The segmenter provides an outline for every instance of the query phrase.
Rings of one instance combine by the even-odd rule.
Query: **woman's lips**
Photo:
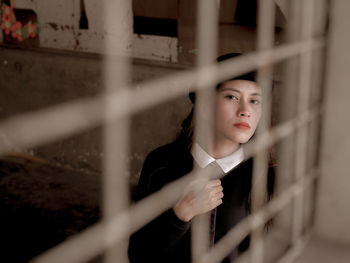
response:
[[[234,126],[240,129],[246,130],[250,129],[250,125],[248,123],[244,122],[242,122],[234,124]]]

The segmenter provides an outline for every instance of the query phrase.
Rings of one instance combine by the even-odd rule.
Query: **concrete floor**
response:
[[[0,258],[0,262],[28,262],[31,258],[60,243],[96,222],[100,219],[101,184],[99,175],[49,164],[42,159],[36,159],[32,156],[20,155],[2,157],[0,161],[0,209],[1,213],[0,222],[0,244],[2,251]],[[295,263],[346,263],[350,262],[350,246],[339,244],[325,240],[317,236],[313,236]],[[282,247],[281,235],[274,238],[269,251],[282,255],[275,250]],[[276,262],[275,255],[265,262]],[[100,256],[90,262],[102,262]]]
[[[0,262],[26,262],[37,255],[54,246],[98,221],[100,217],[100,201],[101,185],[96,174],[77,171],[50,165],[42,160],[24,156],[13,156],[0,159],[0,243],[1,249]]]
[[[329,262],[336,263],[350,263],[350,246],[329,241],[317,236],[313,236],[301,254],[294,263],[331,263]]]

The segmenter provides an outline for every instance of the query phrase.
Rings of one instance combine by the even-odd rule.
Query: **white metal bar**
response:
[[[300,76],[298,86],[298,109],[297,107],[298,114],[308,110],[310,100],[311,84],[311,80],[312,52],[308,52],[300,57]],[[307,156],[306,153],[308,126],[304,126],[297,130],[296,138],[295,175],[296,179],[302,178],[305,174]],[[303,210],[304,194],[302,190],[299,196],[295,198],[293,206],[293,214],[292,237],[292,243],[300,242],[302,234],[303,220]],[[314,17],[313,9],[314,9],[314,0],[303,1],[301,12],[302,17],[301,40],[307,40],[312,38]]]
[[[298,81],[299,66],[298,62],[299,56],[294,56],[283,62],[283,71],[281,83],[275,91],[279,99],[278,102],[278,106],[281,105],[276,113],[277,117],[277,122],[280,123],[287,121],[295,117],[297,112],[297,101],[291,98],[297,98],[297,89],[296,89]],[[295,153],[295,135],[294,133],[279,142],[276,146],[277,151],[276,156],[278,165],[276,168],[276,172],[278,175],[278,180],[276,180],[275,190],[276,194],[284,191],[293,183],[293,179],[295,167],[294,165]],[[296,0],[292,1],[288,1],[287,15],[288,19],[285,30],[285,41],[288,43],[294,43],[300,40],[301,19],[300,18],[301,0]],[[289,206],[281,212],[275,221],[275,225],[284,229],[285,233],[285,239],[287,240],[291,238],[292,226],[291,220],[293,216],[291,206]]]
[[[198,53],[197,60],[197,66],[201,67],[206,66],[211,64],[215,61],[217,54],[217,48],[218,26],[218,17],[219,7],[217,2],[209,0],[197,0],[197,30],[196,34],[197,38]]]
[[[274,0],[259,0],[258,2],[257,33],[257,49],[260,50],[269,49],[273,47],[274,45],[275,21],[275,4]]]
[[[202,256],[201,262],[220,262],[220,260],[224,259],[233,247],[238,245],[241,241],[250,231],[262,226],[275,214],[286,206],[295,196],[299,195],[303,188],[306,187],[315,180],[318,176],[319,173],[317,169],[310,171],[307,177],[302,178],[296,182],[290,187],[283,192],[277,197],[273,198],[270,202],[259,211],[255,213],[250,215],[227,233],[224,237],[217,242],[215,247],[210,251]]]
[[[102,252],[104,248],[104,243],[105,225],[101,223],[98,223],[81,232],[78,236],[75,236],[61,243],[55,247],[47,250],[38,256],[33,259],[29,262],[48,263],[46,262],[55,263],[65,262],[70,263],[87,262]]]
[[[311,108],[315,105],[321,105],[322,103],[323,92],[325,80],[325,50],[317,50],[313,52],[311,88],[310,102]],[[322,128],[321,123],[321,118],[316,118],[310,125],[308,137],[308,150],[307,154],[308,158],[307,163],[307,170],[316,165],[319,165],[320,141]],[[305,192],[303,231],[307,230],[314,222],[317,187],[317,181],[311,186],[309,190]],[[315,5],[314,17],[313,35],[324,35],[326,27],[325,26],[327,15],[325,11],[328,10],[328,1],[323,0],[317,1],[317,5]]]
[[[261,134],[255,139],[253,139],[245,145],[243,146],[245,154],[248,158],[252,157],[257,151],[261,151],[263,149],[271,146],[277,142],[289,136],[298,129],[303,126],[314,120],[318,116],[323,113],[323,108],[317,106],[312,109],[307,111],[306,111],[299,116],[286,121],[281,124],[276,126],[268,132]]]
[[[268,162],[269,154],[267,149],[257,152],[254,158],[251,197],[251,209],[252,213],[256,212],[263,206],[266,199],[266,194]],[[258,3],[257,45],[257,49],[260,50],[271,49],[274,45],[274,35],[275,31],[274,27],[275,17],[275,3],[271,0],[260,0]],[[258,77],[257,81],[262,91],[262,101],[263,105],[262,112],[262,117],[256,133],[258,134],[262,134],[268,131],[271,122],[272,84],[272,73],[273,69],[271,64],[268,64],[258,69]],[[264,258],[263,225],[253,230],[251,234],[250,251],[251,249],[251,262],[258,263],[262,263]]]
[[[33,260],[33,262],[48,262],[52,263],[59,262],[80,262],[101,252],[104,248],[109,247],[116,242],[137,230],[173,205],[183,192],[183,190],[197,175],[194,171],[181,179],[167,185],[159,191],[142,200],[128,210],[116,216],[106,224],[101,222],[91,227],[74,237],[52,249],[45,252]],[[309,112],[306,112],[301,116],[286,122],[272,129],[272,131],[261,135],[250,143],[249,146],[244,149],[245,153],[245,159],[248,159],[255,155],[255,151],[260,151],[264,148],[269,147],[277,141],[288,136],[300,127],[314,120],[323,110],[316,108]],[[84,250],[86,254],[77,256],[75,252],[80,250]],[[127,218],[133,218],[132,223],[128,222]],[[273,200],[277,200],[281,197],[277,197]],[[104,237],[105,233],[108,236]]]
[[[32,147],[65,137],[83,130],[93,127],[102,122],[104,117],[101,105],[109,101],[113,101],[107,119],[110,120],[124,115],[131,114],[156,104],[187,93],[189,88],[194,89],[198,76],[209,74],[213,71],[216,73],[213,82],[219,82],[231,77],[253,70],[258,67],[268,63],[276,63],[299,54],[303,54],[311,50],[322,48],[325,43],[323,38],[284,45],[273,49],[255,52],[236,58],[231,61],[223,62],[217,66],[213,65],[198,69],[191,70],[171,76],[145,82],[140,88],[133,90],[130,88],[126,88],[108,95],[103,95],[92,98],[88,98],[80,99],[41,110],[23,114],[8,118],[0,123],[0,133],[3,138],[0,142],[0,154],[4,154],[12,149],[14,145],[17,147]],[[132,101],[128,99],[132,97]]]
[[[105,40],[105,50],[107,55],[104,58],[104,80],[106,96],[105,111],[105,121],[103,138],[104,146],[103,171],[103,221],[108,223],[119,213],[121,213],[127,209],[129,202],[129,177],[127,173],[129,169],[127,159],[129,148],[129,115],[124,115],[117,118],[109,118],[111,109],[113,109],[113,101],[107,99],[109,94],[121,91],[127,87],[127,80],[129,79],[130,63],[130,58],[124,49],[131,44],[132,20],[132,16],[129,15],[132,9],[131,2],[127,0],[108,0],[103,2],[104,23],[104,27],[107,33]],[[104,255],[104,262],[108,263],[117,262],[128,262],[127,253],[128,239],[125,237],[119,241],[106,248]],[[124,18],[119,20],[123,22],[116,23],[115,17]],[[116,54],[122,56],[117,60],[112,57]],[[110,233],[111,232],[105,232],[105,240]],[[128,219],[124,224],[127,229]],[[127,99],[124,103],[130,103]],[[118,38],[118,43],[114,40]],[[79,252],[84,254],[84,251]]]
[[[305,94],[301,93],[298,117],[277,127],[271,132],[265,131],[253,142],[248,145],[246,158],[253,156],[256,152],[263,151],[278,140],[287,136],[295,130],[302,131],[302,127],[320,113],[323,109],[308,110],[308,88],[310,83],[311,51],[324,45],[322,40],[309,40],[310,28],[306,27],[302,34],[307,40],[273,49],[268,46],[269,37],[261,37],[261,44],[266,50],[256,52],[217,67],[208,63],[213,55],[204,51],[207,47],[199,48],[201,60],[200,68],[173,76],[147,82],[142,90],[130,91],[124,79],[116,81],[122,83],[116,92],[113,87],[116,82],[115,75],[111,70],[115,64],[107,60],[107,80],[108,94],[91,99],[80,100],[58,106],[41,112],[26,114],[0,122],[0,134],[17,137],[16,144],[23,147],[35,145],[66,136],[105,121],[110,124],[106,130],[106,154],[107,158],[105,166],[105,207],[106,220],[93,226],[81,234],[38,257],[34,262],[84,262],[106,249],[114,248],[116,244],[123,240],[132,232],[141,227],[167,209],[173,204],[182,192],[183,187],[195,176],[196,172],[167,186],[160,191],[140,202],[131,209],[126,208],[127,185],[126,178],[122,176],[124,169],[128,130],[124,128],[127,124],[126,118],[132,113],[173,97],[184,94],[193,83],[200,82],[199,90],[210,89],[211,85],[234,74],[238,75],[251,69],[271,63],[277,62],[292,56],[306,53],[301,62],[302,73],[300,79],[302,89]],[[303,191],[317,176],[317,171],[304,177],[305,143],[306,135],[301,133],[297,148],[297,181],[286,191],[274,199],[265,207],[260,210],[262,192],[257,191],[254,195],[254,213],[229,232],[216,246],[214,250],[205,254],[201,260],[216,261],[223,258],[247,234],[252,230],[260,229],[269,218],[284,207],[294,197],[301,196]],[[295,210],[294,241],[300,241],[301,221],[300,216],[302,206],[297,203]],[[107,255],[107,262],[113,261],[126,262],[126,257],[117,250]],[[208,18],[208,27],[213,25],[214,12],[209,10],[199,12],[209,16],[200,18],[202,25]],[[261,246],[258,250],[253,249],[253,262],[261,262],[262,254]],[[127,75],[127,63],[118,64],[122,77]],[[204,245],[194,252],[194,260],[200,259]],[[2,142],[0,153],[6,152],[12,146]],[[100,109],[104,102],[107,106],[106,116]],[[205,97],[210,98],[206,95],[197,103],[208,105]],[[165,82],[169,87],[169,80],[174,82],[168,91],[164,89]],[[209,53],[215,49],[216,45],[208,45]],[[208,8],[212,3],[206,2],[199,5]],[[312,12],[312,4],[304,10]],[[262,164],[266,161],[262,156],[258,162]],[[129,217],[136,218],[130,226]],[[294,248],[300,248],[302,243],[298,242]],[[212,35],[205,37],[201,40],[211,39]],[[119,138],[114,137],[114,133],[121,134]],[[118,156],[118,162],[114,161],[114,156]],[[132,96],[133,103],[127,100]],[[308,12],[302,16],[307,19]],[[208,31],[214,33],[215,27]],[[118,122],[114,122],[115,118],[120,118]],[[121,199],[119,205],[114,202]],[[71,126],[67,128],[67,120]],[[261,164],[259,170],[265,166]],[[311,21],[305,21],[303,25]],[[198,127],[202,127],[199,121]]]
[[[32,262],[48,262],[52,263],[67,262],[83,262],[115,244],[132,233],[136,231],[168,209],[173,206],[177,199],[183,194],[183,190],[197,175],[193,172],[174,182],[167,185],[157,192],[143,199],[125,211],[115,216],[110,220],[106,222],[102,221],[88,228],[80,234],[75,236],[54,248],[45,252],[32,260]],[[85,254],[77,254],[76,251],[85,251]]]
[[[113,220],[106,223],[98,223],[74,237],[52,249],[45,252],[30,262],[40,263],[48,262],[52,263],[67,262],[84,262],[88,259],[96,255],[116,242],[129,234],[128,230],[125,226],[129,225],[128,218],[135,218],[134,225],[130,230],[135,231],[167,209],[170,203],[162,201],[170,197],[173,204],[182,192],[184,185],[188,184],[196,175],[191,173],[191,177],[186,177],[167,186],[162,190],[143,200],[130,209],[116,216]],[[260,226],[266,222],[271,216],[283,208],[291,199],[291,198],[299,193],[301,189],[313,181],[318,175],[318,171],[313,169],[308,176],[295,183],[288,189],[279,196],[274,198],[265,208],[243,220],[222,239],[216,245],[215,250],[204,255],[200,262],[214,262],[225,257],[229,251],[243,239],[252,229]],[[142,218],[147,214],[153,216],[148,216],[147,221]],[[84,253],[75,253],[78,251],[84,251]],[[107,239],[103,238],[107,234]],[[156,210],[156,214],[152,213]]]
[[[213,64],[217,55],[218,21],[218,4],[216,1],[208,0],[197,0],[197,44],[198,48],[197,67],[202,68]],[[195,119],[194,140],[199,142],[205,149],[209,144],[209,142],[212,138],[214,99],[214,85],[212,85],[215,72],[213,71],[208,74],[203,74],[198,76],[198,85],[200,89],[196,94]],[[210,212],[197,216],[192,220],[191,233],[192,262],[196,262],[199,257],[209,249],[210,231]],[[209,170],[206,169],[197,175],[202,178],[209,178]],[[201,169],[194,165],[195,169]]]
[[[300,242],[295,246],[294,246],[285,253],[278,261],[278,263],[293,263],[298,257],[305,248],[305,247],[310,240],[314,230],[310,229],[302,236]]]

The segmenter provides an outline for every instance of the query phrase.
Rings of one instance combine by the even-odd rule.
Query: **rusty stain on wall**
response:
[[[118,49],[123,50],[134,57],[147,59],[177,62],[177,38],[161,37],[156,36],[134,35],[131,38],[131,44],[122,45],[121,36],[125,36],[125,33],[132,35],[132,24],[129,24],[129,17],[133,14],[131,4],[130,11],[124,17],[120,18],[124,32],[110,32],[105,27],[103,20],[103,5],[100,1],[92,0],[85,2],[85,11],[89,24],[88,29],[79,29],[80,11],[80,0],[67,1],[65,0],[48,0],[44,1],[30,0],[15,0],[16,8],[21,9],[33,10],[39,16],[38,22],[40,26],[40,40],[38,40],[37,45],[42,47],[66,50],[80,51],[92,53],[105,53],[105,47],[104,42],[107,36],[111,36],[114,40]]]
[[[56,32],[58,29],[58,27],[56,23],[53,23],[51,22],[46,24],[50,25]]]

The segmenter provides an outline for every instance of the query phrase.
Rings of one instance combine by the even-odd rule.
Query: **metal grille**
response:
[[[287,40],[279,46],[274,46],[274,17],[275,3],[271,0],[259,0],[257,47],[255,51],[217,65],[212,63],[217,54],[217,26],[219,1],[207,0],[199,0],[198,5],[198,60],[197,67],[163,78],[144,81],[137,90],[129,87],[126,81],[129,72],[130,60],[113,55],[113,48],[106,39],[105,79],[106,93],[95,98],[77,100],[35,113],[29,113],[13,117],[0,123],[0,131],[13,137],[17,145],[24,147],[31,147],[62,138],[99,124],[106,124],[105,139],[106,155],[104,165],[104,219],[76,236],[37,257],[33,262],[85,262],[104,252],[106,262],[127,262],[126,249],[129,235],[171,207],[180,196],[183,188],[199,172],[195,170],[186,176],[166,186],[159,191],[129,207],[127,177],[124,173],[126,162],[128,139],[128,121],[131,114],[196,89],[200,94],[198,104],[210,104],[210,88],[216,83],[252,70],[258,70],[258,83],[264,91],[264,115],[254,140],[245,146],[245,158],[254,158],[254,167],[252,197],[252,213],[235,227],[209,251],[201,241],[201,229],[209,227],[207,220],[196,219],[193,234],[196,245],[193,250],[193,259],[197,262],[218,262],[247,235],[251,234],[251,244],[248,253],[252,263],[263,262],[264,246],[263,228],[266,222],[289,204],[293,204],[291,243],[290,249],[282,256],[278,258],[278,262],[291,262],[309,236],[310,223],[304,220],[305,189],[313,184],[319,173],[318,163],[310,165],[306,163],[308,151],[313,151],[315,144],[308,145],[308,136],[317,136],[312,125],[317,125],[322,115],[322,102],[310,103],[311,92],[318,94],[322,91],[321,82],[315,82],[320,78],[321,70],[315,70],[322,61],[326,40],[324,34],[318,34],[326,17],[315,19],[315,0],[289,1],[289,20]],[[269,147],[292,137],[296,140],[293,152],[296,161],[289,165],[294,168],[293,183],[285,187],[268,203],[264,203],[267,165],[267,151]],[[297,89],[297,104],[296,114],[292,116],[280,105],[284,120],[270,130],[272,106],[271,93],[273,65],[284,62],[286,71],[281,80],[284,85],[284,99],[293,90]],[[127,9],[127,1],[107,1],[105,9],[107,26],[116,30],[113,17]],[[208,123],[196,122],[197,130],[204,131],[208,130]],[[280,154],[290,154],[291,148],[281,147]],[[1,145],[1,154],[9,150],[8,145]],[[318,7],[326,5],[326,1],[317,1]],[[130,41],[126,36],[125,41]]]

